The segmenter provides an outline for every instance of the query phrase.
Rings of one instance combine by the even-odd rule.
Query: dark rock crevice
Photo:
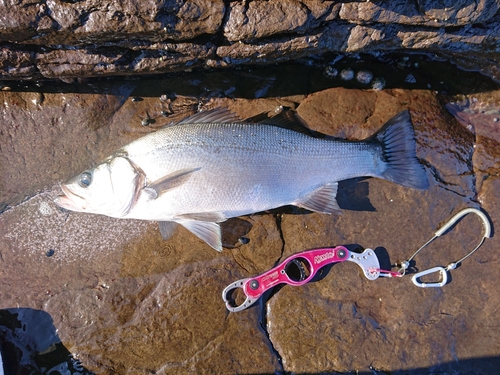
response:
[[[260,328],[265,335],[268,341],[269,347],[272,355],[276,358],[278,366],[279,366],[280,374],[284,374],[283,361],[282,354],[278,350],[275,344],[272,339],[271,335],[268,329],[267,301],[268,300],[262,299],[259,302],[259,307],[260,311],[259,316],[259,324]]]
[[[267,309],[268,299],[273,295],[274,291],[272,290],[265,293],[261,298],[258,303],[259,311],[259,326],[262,331],[265,335],[268,341],[271,354],[275,357],[280,368],[280,372],[278,373],[284,374],[285,372],[283,365],[283,357],[275,344],[272,339],[272,336],[268,328],[268,313]],[[282,244],[281,253],[279,258],[276,262],[277,265],[282,259],[285,249],[285,241],[284,234],[282,228],[282,214],[276,214],[275,217],[276,224]],[[278,287],[274,289],[279,289],[279,285]]]

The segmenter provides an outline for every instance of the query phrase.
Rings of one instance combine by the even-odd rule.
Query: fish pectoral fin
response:
[[[176,221],[183,226],[192,233],[204,241],[213,248],[218,251],[222,251],[221,229],[218,223],[212,222],[194,220],[182,219]]]
[[[187,168],[178,170],[159,179],[147,185],[142,190],[147,193],[152,199],[156,199],[162,194],[167,191],[178,187],[185,183],[192,175],[195,172],[201,169],[201,167],[197,168]]]
[[[307,196],[292,203],[293,204],[299,207],[307,209],[311,211],[323,213],[333,213],[342,214],[341,210],[336,200],[337,191],[338,187],[338,182],[329,183],[315,190],[309,194]]]
[[[160,222],[159,223],[159,229],[163,239],[167,240],[168,239],[172,236],[175,231],[177,227],[177,223],[170,221],[162,221]]]
[[[208,222],[217,222],[215,223],[226,221],[227,217],[221,212],[202,212],[200,213],[192,213],[179,215],[178,217],[181,218],[190,220],[194,220]]]

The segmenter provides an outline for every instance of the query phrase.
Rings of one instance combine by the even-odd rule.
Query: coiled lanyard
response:
[[[455,268],[467,258],[473,254],[491,234],[491,226],[488,217],[481,211],[475,208],[468,208],[461,211],[450,219],[445,225],[436,232],[434,236],[416,251],[406,261],[400,262],[398,271],[382,270],[378,259],[373,249],[366,249],[361,254],[353,252],[342,246],[331,248],[314,249],[295,254],[287,258],[277,266],[262,274],[251,278],[242,279],[228,285],[222,292],[222,297],[229,311],[236,312],[246,309],[254,304],[268,290],[280,284],[288,284],[294,286],[300,286],[306,284],[314,278],[319,270],[329,264],[347,261],[353,262],[359,265],[363,271],[365,277],[371,280],[376,280],[379,276],[392,277],[402,277],[407,273],[410,263],[421,250],[450,229],[456,222],[469,213],[474,213],[480,217],[484,226],[484,234],[479,244],[465,256],[445,267],[435,267],[413,274],[412,280],[415,285],[422,288],[431,287],[443,287],[449,279],[447,273]],[[431,283],[420,282],[421,277],[433,273],[440,273],[440,281]],[[232,295],[236,289],[241,289],[245,296],[244,302],[237,305]]]
[[[485,213],[475,208],[466,208],[455,215],[442,227],[436,231],[435,235],[417,250],[413,254],[410,258],[395,265],[400,267],[397,272],[389,271],[382,271],[381,276],[392,277],[401,277],[406,274],[411,262],[419,252],[432,242],[445,233],[452,227],[462,218],[468,214],[473,213],[479,216],[482,221],[484,228],[483,236],[477,246],[466,255],[460,259],[450,263],[445,267],[438,266],[412,274],[412,281],[416,286],[424,288],[433,287],[442,287],[448,282],[448,271],[454,270],[458,266],[466,259],[472,255],[483,243],[486,238],[491,238],[491,225],[489,220]],[[440,281],[436,282],[421,282],[419,278],[434,273],[438,273],[440,277]]]

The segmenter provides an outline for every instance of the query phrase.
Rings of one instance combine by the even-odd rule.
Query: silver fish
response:
[[[336,200],[338,181],[361,176],[373,176],[418,189],[425,189],[429,186],[426,173],[416,156],[414,134],[408,111],[402,112],[388,121],[379,132],[363,141],[351,141],[328,138],[318,138],[285,128],[285,117],[277,116],[257,124],[243,122],[225,108],[201,112],[136,140],[116,152],[95,168],[85,171],[61,186],[65,195],[56,198],[55,203],[61,207],[75,211],[107,215],[112,217],[160,221],[161,236],[168,238],[179,223],[218,251],[222,250],[220,223],[230,218],[267,210],[286,205],[295,205],[315,212],[332,213],[340,210]]]

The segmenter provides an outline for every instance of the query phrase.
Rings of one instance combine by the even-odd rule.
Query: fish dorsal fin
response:
[[[168,239],[172,236],[175,231],[177,227],[177,223],[170,221],[161,221],[163,222],[159,222],[159,229],[163,239],[167,240]]]
[[[304,120],[295,112],[291,110],[283,110],[282,112],[272,117],[268,118],[258,121],[258,123],[263,124],[275,126],[292,130],[301,133],[308,135],[313,135],[313,133],[307,126]]]
[[[202,168],[186,168],[184,169],[178,170],[163,177],[147,185],[143,189],[150,195],[151,199],[155,199],[165,192],[172,189],[180,186],[186,182],[192,175],[195,172]]]
[[[204,241],[213,248],[218,251],[222,251],[221,230],[219,224],[213,222],[203,221],[184,219],[180,219],[175,221],[183,226],[192,233]]]
[[[195,114],[184,119],[177,123],[177,125],[183,124],[206,123],[233,123],[237,122],[240,123],[243,121],[239,117],[227,109],[225,108],[215,108],[217,109],[206,110]]]
[[[185,219],[202,221],[209,222],[222,222],[228,219],[227,218],[222,212],[202,212],[200,213],[192,213],[179,215],[178,217]]]
[[[291,204],[307,209],[311,211],[323,213],[335,213],[340,214],[341,210],[337,203],[336,198],[338,186],[337,182],[329,183],[315,190],[303,198],[296,201]]]

